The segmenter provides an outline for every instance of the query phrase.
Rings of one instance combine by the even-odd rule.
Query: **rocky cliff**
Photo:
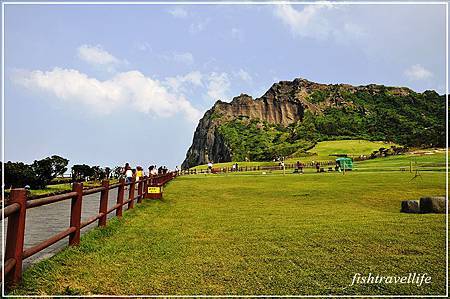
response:
[[[315,83],[304,79],[296,79],[292,81],[283,81],[274,84],[262,97],[254,99],[244,93],[236,97],[229,103],[217,101],[211,109],[206,112],[196,128],[192,144],[181,167],[187,168],[212,161],[216,163],[232,161],[242,157],[262,159],[271,157],[279,152],[283,154],[298,150],[304,142],[340,138],[363,138],[393,141],[409,145],[442,145],[445,140],[445,112],[445,98],[432,91],[427,91],[421,94],[404,87],[388,87],[381,85],[353,86],[345,84],[337,84],[331,85]],[[423,131],[432,134],[432,138],[421,138]],[[257,148],[262,153],[257,156],[250,154]],[[408,122],[406,126],[401,124],[402,120]]]
[[[227,145],[223,137],[217,129],[222,123],[242,116],[254,119],[259,119],[274,124],[287,125],[302,119],[305,108],[301,102],[289,100],[290,99],[282,100],[271,97],[262,97],[256,100],[246,94],[242,94],[236,97],[229,103],[217,101],[213,107],[207,111],[199,123],[195,131],[192,145],[189,149],[185,160],[182,165],[182,168],[188,168],[197,165],[206,163],[210,160],[216,163],[222,162],[231,161],[231,150]]]

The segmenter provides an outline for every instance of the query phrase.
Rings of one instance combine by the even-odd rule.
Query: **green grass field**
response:
[[[327,156],[335,154],[363,155],[368,155],[382,147],[387,148],[397,144],[392,143],[388,143],[380,141],[354,140],[338,140],[334,141],[328,141],[318,142],[316,146],[308,152],[315,153],[319,156]]]
[[[33,196],[38,196],[52,194],[56,192],[68,191],[72,190],[72,186],[71,183],[63,183],[61,184],[57,184],[45,186],[47,187],[43,189],[31,189],[30,191],[30,195]],[[101,186],[101,182],[99,181],[90,181],[82,183],[85,188],[89,188]],[[118,182],[118,180],[116,179],[111,179],[109,184],[113,184]]]
[[[163,200],[149,201],[126,213],[122,220],[112,219],[106,228],[93,230],[84,236],[79,247],[69,248],[59,254],[32,267],[25,273],[23,285],[12,293],[19,295],[30,294],[109,294],[114,295],[149,294],[256,295],[399,294],[404,295],[419,294],[445,294],[445,214],[404,214],[399,212],[401,200],[414,199],[427,195],[445,195],[445,173],[441,171],[424,171],[420,179],[411,180],[413,173],[397,171],[354,171],[344,175],[337,173],[307,173],[302,175],[274,173],[238,173],[222,175],[196,175],[179,177],[166,187]],[[410,272],[430,274],[433,283],[419,287],[409,284],[372,284],[349,286],[355,273],[366,275],[370,272],[374,275],[406,275]],[[383,166],[401,163],[403,157],[365,161]],[[426,162],[430,160],[441,162],[444,155],[421,158]]]
[[[286,159],[286,163],[296,163],[296,161],[300,161],[304,163],[314,161],[333,161],[336,157],[329,155],[338,154],[346,154],[352,156],[369,155],[374,151],[382,147],[388,148],[396,144],[393,143],[388,143],[380,141],[354,140],[338,140],[336,141],[328,141],[318,142],[315,147],[308,151],[310,155],[297,157],[295,153],[292,157]],[[273,162],[269,161],[265,162],[260,162],[257,161],[253,162],[238,162],[239,166],[245,167],[246,166],[273,166],[278,165],[278,162]],[[236,162],[228,162],[224,163],[220,163],[214,164],[214,167],[219,168],[226,167],[230,167]],[[198,170],[203,169],[207,169],[207,165],[200,165],[192,168]]]

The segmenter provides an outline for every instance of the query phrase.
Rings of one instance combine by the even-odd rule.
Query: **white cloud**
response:
[[[113,65],[119,64],[121,61],[106,51],[99,45],[94,46],[83,44],[78,49],[78,57],[88,63],[92,65],[100,65],[104,66]]]
[[[345,13],[346,6],[336,5],[329,2],[319,2],[315,4],[304,5],[302,9],[298,10],[289,4],[277,5],[274,13],[291,31],[294,36],[304,38],[311,38],[321,40],[325,40],[329,38],[333,38],[338,42],[352,42],[366,35],[364,28],[357,24],[352,22],[348,22],[348,17]]]
[[[235,75],[242,80],[246,82],[251,83],[253,80],[252,76],[249,73],[242,69],[240,69]]]
[[[293,34],[302,37],[310,37],[320,39],[324,39],[328,37],[332,31],[332,27],[328,23],[327,19],[323,17],[323,13],[325,10],[333,8],[332,4],[323,2],[325,3],[317,4],[305,5],[302,10],[295,10],[292,5],[286,4],[276,6],[275,15],[280,18],[283,23],[289,27]]]
[[[433,73],[425,68],[419,64],[417,64],[410,67],[404,71],[404,75],[410,80],[423,80],[431,78],[433,75]]]
[[[228,98],[228,94],[230,87],[230,80],[228,74],[224,72],[220,73],[213,72],[209,75],[208,79],[207,88],[207,97],[212,100],[214,101],[219,100],[226,101]]]
[[[184,80],[198,86],[201,86],[202,84],[202,74],[198,71],[193,71],[184,76]]]
[[[17,83],[31,90],[38,90],[46,92],[52,95],[56,98],[64,102],[75,104],[80,104],[88,108],[92,112],[100,114],[109,114],[122,108],[129,107],[136,111],[153,115],[157,117],[170,117],[181,113],[187,119],[191,121],[197,121],[200,117],[200,111],[193,107],[189,101],[182,94],[169,92],[159,81],[145,76],[140,71],[130,71],[115,74],[111,79],[100,81],[76,70],[70,69],[54,68],[53,70],[44,72],[39,70],[31,71],[17,71],[12,79]]]
[[[202,86],[202,79],[203,75],[198,71],[194,71],[182,76],[180,75],[175,77],[171,77],[167,78],[165,84],[169,86],[173,91],[178,92],[180,91],[185,92],[189,87],[194,86]]]
[[[173,17],[178,18],[186,18],[188,15],[188,13],[186,9],[182,7],[176,7],[172,9],[171,9],[168,11]]]

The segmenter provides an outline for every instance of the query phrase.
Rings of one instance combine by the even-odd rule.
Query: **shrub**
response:
[[[55,155],[41,160],[35,160],[31,165],[20,162],[13,162],[9,161],[4,164],[5,170],[4,178],[5,180],[5,188],[19,188],[28,185],[33,189],[42,189],[52,181],[55,177],[64,173],[67,169],[66,167],[69,161],[69,160]]]

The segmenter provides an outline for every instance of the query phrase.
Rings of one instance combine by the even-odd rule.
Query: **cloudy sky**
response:
[[[325,3],[312,5],[5,5],[5,160],[30,162],[53,154],[61,155],[71,160],[71,164],[83,163],[113,166],[129,162],[133,165],[166,164],[170,169],[181,163],[192,140],[194,130],[203,113],[218,99],[227,101],[243,92],[259,98],[274,82],[300,77],[323,83],[347,83],[358,85],[374,83],[409,87],[418,92],[430,89],[445,93],[445,5],[341,5]]]

